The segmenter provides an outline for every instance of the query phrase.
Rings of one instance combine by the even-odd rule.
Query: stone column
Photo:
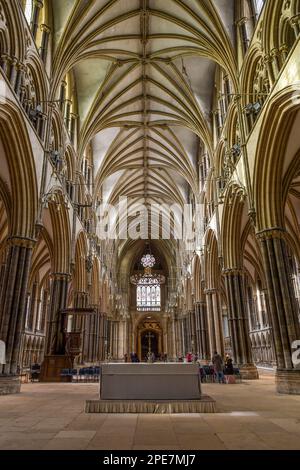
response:
[[[168,358],[172,360],[176,360],[177,356],[176,345],[176,334],[175,330],[176,326],[175,325],[174,314],[172,311],[171,315],[170,320],[168,323],[168,348],[166,352],[168,356]]]
[[[247,306],[245,296],[244,274],[242,270],[236,269],[225,269],[223,273],[225,277],[226,292],[228,301],[228,315],[229,327],[233,356],[233,360],[236,362],[240,369],[242,377],[246,379],[257,379],[259,378],[257,369],[253,362],[252,351],[249,333],[249,321],[247,313]]]
[[[112,357],[114,360],[117,359],[118,340],[118,322],[114,320],[113,319],[111,323],[112,327],[112,340],[111,351]]]
[[[92,352],[93,362],[95,362],[99,361],[100,355],[100,346],[102,327],[102,316],[96,304],[95,307],[94,305],[96,312],[95,317],[95,330],[93,335],[93,339]]]
[[[182,348],[182,355],[185,356],[187,351],[186,350],[187,347],[186,342],[185,328],[184,327],[185,322],[185,318],[183,317],[179,319],[180,329],[181,342]]]
[[[173,311],[172,316],[171,326],[170,345],[170,350],[172,350],[172,359],[176,360],[178,355],[176,339],[176,326],[175,315]]]
[[[182,355],[184,354],[183,347],[182,328],[182,319],[177,317],[175,325],[176,331],[176,342],[177,356]]]
[[[210,359],[209,349],[208,336],[208,331],[207,316],[206,303],[203,301],[195,303],[195,323],[197,343],[197,350],[200,359],[206,360]]]
[[[273,71],[275,79],[278,75],[280,71],[281,65],[280,67],[279,59],[280,53],[279,55],[279,50],[276,48],[275,48],[271,50],[272,63],[273,67]]]
[[[127,353],[128,354],[126,350],[126,320],[122,318],[123,319],[120,319],[117,325],[118,325],[118,345],[117,358],[121,360],[125,359],[124,358],[125,353]]]
[[[6,250],[3,250],[2,255],[1,253],[0,270],[0,292],[1,292],[4,279],[5,270],[6,264]]]
[[[89,319],[84,315],[77,314],[73,317],[72,328],[72,332],[76,332],[81,334],[81,361],[82,363],[86,360],[87,352],[86,348],[88,343],[88,323]],[[73,307],[75,310],[81,308],[86,308],[88,301],[88,293],[84,291],[74,291]]]
[[[184,344],[184,355],[186,355],[191,349],[191,337],[189,313],[187,311],[187,314],[186,312],[182,321],[182,332]]]
[[[113,353],[113,350],[112,352],[114,338],[113,337],[113,322],[110,317],[107,320],[107,348],[106,353],[107,351],[107,357],[112,357]]]
[[[90,344],[92,332],[92,322],[94,315],[89,313],[90,314],[79,316],[77,326],[77,331],[81,331],[82,341],[82,358],[83,362],[90,362],[89,352],[90,348]],[[78,308],[87,308],[89,303],[89,296],[87,292],[79,292],[76,300],[73,305]]]
[[[99,334],[98,315],[95,308],[95,313],[90,313],[84,316],[83,321],[84,326],[83,331],[84,335],[84,339],[83,358],[85,362],[95,362],[95,343],[97,342],[97,338]]]
[[[42,36],[40,52],[41,60],[42,58],[43,62],[46,62],[48,49],[49,39],[50,34],[51,30],[50,29],[47,25],[43,24],[41,26]]]
[[[279,50],[280,52],[281,62],[284,66],[284,62],[285,63],[289,53],[289,49],[287,45],[288,44],[282,44]]]
[[[276,380],[277,390],[279,393],[300,394],[300,367],[293,363],[292,356],[294,351],[293,346],[293,342],[300,339],[300,328],[297,314],[297,310],[291,278],[287,250],[286,233],[284,229],[277,228],[275,229],[268,229],[256,234],[259,240],[262,248],[264,268],[267,282],[269,307],[272,325],[275,351],[277,362]]]
[[[100,332],[99,341],[97,347],[97,358],[101,361],[105,360],[105,352],[107,337],[107,323],[106,314],[101,312],[99,315],[100,315],[99,319],[100,323]]]
[[[95,330],[93,333],[92,359],[94,363],[95,362],[99,361],[100,351],[100,343],[102,323],[102,316],[99,311],[99,310],[95,304],[96,313],[94,316],[95,320],[94,321],[95,326]]]
[[[273,59],[272,56],[270,54],[266,54],[264,57],[264,61],[267,71],[270,83],[270,85],[273,85],[276,79],[276,77],[274,74],[273,64],[272,66]]]
[[[118,357],[118,352],[119,334],[119,330],[118,326],[119,322],[115,320],[114,319],[111,323],[112,327],[112,335],[111,354],[113,359],[116,360]]]
[[[5,53],[4,52],[1,56],[1,66],[4,73],[4,74],[8,76],[9,72],[9,66],[10,60],[9,56]]]
[[[207,315],[208,321],[209,343],[209,349],[210,359],[216,350],[222,357],[224,354],[224,342],[222,326],[221,313],[219,294],[218,289],[214,288],[212,289],[206,289],[205,292],[207,300]]]
[[[16,89],[15,88],[15,85],[17,77],[18,69],[17,70],[18,61],[16,57],[13,57],[11,62],[10,75],[10,81],[12,88]]]
[[[175,346],[175,353],[176,359],[179,355],[179,348],[178,331],[178,321],[175,317],[174,319],[174,328]]]
[[[205,292],[207,300],[207,308],[208,326],[209,348],[209,357],[211,358],[213,354],[217,349],[216,342],[216,338],[214,322],[213,308],[212,301],[212,293],[215,291],[210,289],[211,290],[205,290]]]
[[[19,354],[23,329],[25,321],[26,295],[27,291],[31,259],[33,247],[35,242],[31,239],[16,237],[11,237],[8,241],[9,247],[8,247],[6,263],[2,281],[2,287],[0,295],[0,339],[5,342],[6,348],[6,364],[0,367],[0,394],[2,394],[1,389],[1,375],[17,376],[19,361]],[[17,393],[20,389],[20,385],[18,380],[15,381],[10,388],[7,383],[5,386],[7,393]]]
[[[52,273],[52,281],[50,298],[49,315],[50,316],[49,323],[47,343],[47,349],[46,347],[47,354],[54,355],[63,355],[65,351],[64,350],[63,325],[64,316],[60,314],[60,311],[66,308],[67,300],[68,286],[70,279],[70,274],[66,273]]]
[[[197,345],[195,327],[195,310],[189,310],[188,313],[187,317],[188,331],[188,348],[187,348],[190,352],[195,353],[197,352]]]
[[[31,31],[34,38],[35,40],[37,34],[39,23],[39,17],[40,11],[43,7],[43,3],[42,0],[34,0],[33,5],[33,11],[31,23]]]
[[[300,33],[300,14],[298,14],[290,19],[290,23],[294,31],[295,35],[295,40],[297,40]]]
[[[162,354],[167,353],[168,355],[168,330],[169,318],[168,314],[164,313],[162,316],[161,320],[162,332]]]

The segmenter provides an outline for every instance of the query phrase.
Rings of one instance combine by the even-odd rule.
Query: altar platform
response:
[[[109,363],[102,365],[100,381],[100,399],[86,402],[85,412],[90,413],[216,413],[216,405],[214,400],[208,396],[202,394],[199,368],[196,364],[180,363]]]

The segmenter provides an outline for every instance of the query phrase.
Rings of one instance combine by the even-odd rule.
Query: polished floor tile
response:
[[[0,449],[57,450],[102,450],[136,450],[140,449],[151,450],[237,450],[300,449],[300,396],[278,395],[275,390],[274,376],[264,375],[257,381],[245,381],[241,384],[232,385],[204,384],[203,391],[217,401],[218,414],[147,415],[127,414],[118,415],[102,414],[84,414],[84,404],[86,399],[96,399],[98,394],[98,384],[24,384],[20,395],[0,397]]]

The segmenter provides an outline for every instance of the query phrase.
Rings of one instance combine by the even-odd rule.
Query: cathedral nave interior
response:
[[[242,379],[255,389],[266,380],[268,394],[300,395],[300,216],[300,0],[103,0],[0,0],[0,396],[22,392],[36,384],[20,384],[35,363],[39,365],[39,379],[45,388],[63,380],[61,371],[73,367],[99,367],[100,363],[128,361],[135,352],[139,361],[149,361],[149,354],[162,361],[179,362],[190,354],[204,365],[209,365],[215,352],[231,357]],[[187,206],[194,237],[184,231],[181,216]],[[165,236],[163,220],[170,208],[176,207],[170,217],[169,236]],[[113,210],[126,198],[126,209]],[[142,213],[141,207],[153,210],[151,217]],[[144,228],[148,236],[133,237]],[[126,227],[136,219],[131,232]]]

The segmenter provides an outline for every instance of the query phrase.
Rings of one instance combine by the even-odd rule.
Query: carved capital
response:
[[[271,62],[272,60],[272,58],[270,54],[265,54],[264,58],[263,59],[265,64],[267,64]]]
[[[284,229],[277,227],[273,227],[275,228],[265,229],[256,233],[256,237],[261,241],[272,239],[285,239],[286,235],[286,231]]]
[[[69,282],[71,280],[71,276],[70,273],[63,273],[58,272],[54,273],[51,273],[51,278],[54,280],[60,280]]]
[[[36,240],[31,238],[26,237],[12,236],[7,239],[8,244],[11,246],[17,246],[26,248],[31,249],[33,248],[36,242]]]
[[[299,14],[297,15],[296,15],[291,18],[290,17],[290,22],[291,26],[299,26],[300,24],[300,14]]]
[[[218,289],[216,288],[207,288],[209,289],[205,289],[204,292],[205,294],[210,295],[218,292]]]
[[[17,62],[16,65],[16,69],[21,72],[24,72],[25,70],[25,65],[21,62]]]
[[[40,26],[40,30],[45,33],[48,34],[50,34],[51,30],[51,28],[45,24],[41,24]]]
[[[245,274],[245,270],[244,272],[243,268],[226,268],[222,270],[222,275],[227,276],[243,276]]]
[[[240,27],[245,24],[247,23],[248,19],[247,17],[242,17],[241,19],[236,22],[236,24]]]
[[[35,7],[40,8],[38,9],[42,9],[44,5],[43,4],[43,0],[34,0],[34,3]]]
[[[278,56],[279,54],[279,50],[277,48],[273,48],[270,52],[271,56],[274,58]]]
[[[1,55],[1,58],[2,62],[10,62],[12,59],[8,54],[4,53]]]
[[[288,46],[286,45],[288,44],[282,44],[280,47],[279,51],[282,53],[283,53],[287,54],[289,50]]]

